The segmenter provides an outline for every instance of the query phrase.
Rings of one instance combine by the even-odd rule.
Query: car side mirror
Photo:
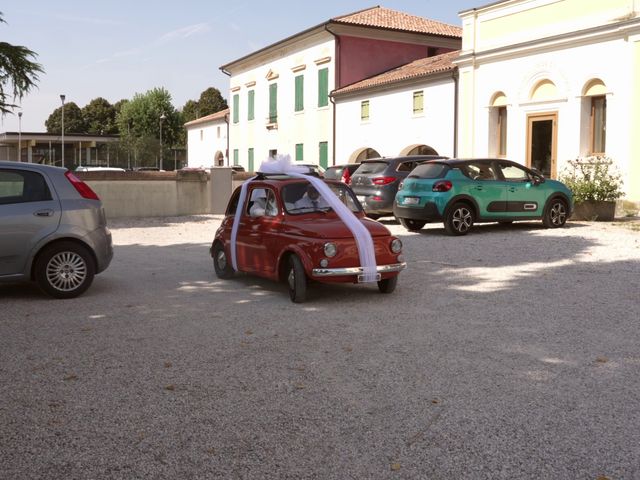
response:
[[[540,175],[535,175],[533,178],[532,182],[534,186],[540,185],[541,184],[545,182],[545,180],[544,176]]]

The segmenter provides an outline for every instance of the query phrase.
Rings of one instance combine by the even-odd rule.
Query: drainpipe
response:
[[[453,132],[453,157],[457,159],[458,153],[458,122],[459,90],[459,75],[457,67],[454,67],[452,74],[452,78],[454,82],[454,109]]]
[[[328,28],[328,24],[325,24],[323,29],[334,37],[335,46],[334,53],[335,64],[334,73],[334,90],[340,87],[339,68],[339,56],[340,48],[339,50],[340,38]],[[329,94],[329,99],[332,105],[332,165],[336,165],[336,122],[337,118],[336,113],[336,105],[331,91]]]
[[[230,137],[230,131],[229,124],[231,109],[230,112],[224,116],[226,127],[226,134],[227,132],[226,139],[226,162],[228,168],[230,165],[229,153]],[[228,71],[221,67],[220,70],[225,74],[230,77],[231,77],[231,73]]]

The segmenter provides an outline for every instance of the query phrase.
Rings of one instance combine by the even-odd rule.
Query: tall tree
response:
[[[199,111],[199,115],[200,117],[212,114],[227,108],[227,102],[222,96],[219,90],[213,87],[210,87],[202,92],[198,101]]]
[[[117,133],[118,129],[116,123],[116,109],[107,100],[101,97],[97,97],[89,102],[86,106],[82,108],[82,113],[86,127],[87,133],[98,134],[110,134]]]
[[[82,111],[74,102],[64,103],[64,127],[65,133],[87,133],[87,130]],[[45,122],[45,126],[48,133],[54,133],[59,134],[62,130],[62,106],[55,109]]]
[[[171,103],[171,96],[165,88],[155,88],[143,94],[136,93],[132,100],[123,104],[117,118],[118,129],[121,135],[125,137],[125,141],[135,150],[136,158],[142,159],[137,165],[149,164],[151,158],[160,154],[160,139],[162,139],[163,154],[164,158],[169,159],[170,148],[178,143],[179,133],[182,128],[182,117]]]
[[[200,111],[199,106],[197,101],[192,100],[188,100],[183,107],[182,110],[183,119],[185,123],[196,119],[200,117]]]
[[[15,100],[21,100],[35,85],[39,79],[38,74],[45,73],[41,65],[31,60],[37,59],[37,54],[31,50],[23,46],[15,46],[5,42],[0,42],[0,113],[4,115],[11,112],[11,109],[16,107]],[[2,12],[0,12],[0,23],[5,23]]]

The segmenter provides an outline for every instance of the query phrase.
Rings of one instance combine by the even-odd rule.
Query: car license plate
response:
[[[415,205],[419,204],[419,197],[405,197],[403,203],[406,205]]]
[[[362,195],[357,195],[357,198],[360,203],[365,203],[366,197]]]

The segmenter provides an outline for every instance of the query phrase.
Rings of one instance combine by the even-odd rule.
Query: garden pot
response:
[[[574,220],[597,221],[613,221],[615,216],[616,201],[604,201],[588,200],[574,204],[574,210],[571,219]]]

